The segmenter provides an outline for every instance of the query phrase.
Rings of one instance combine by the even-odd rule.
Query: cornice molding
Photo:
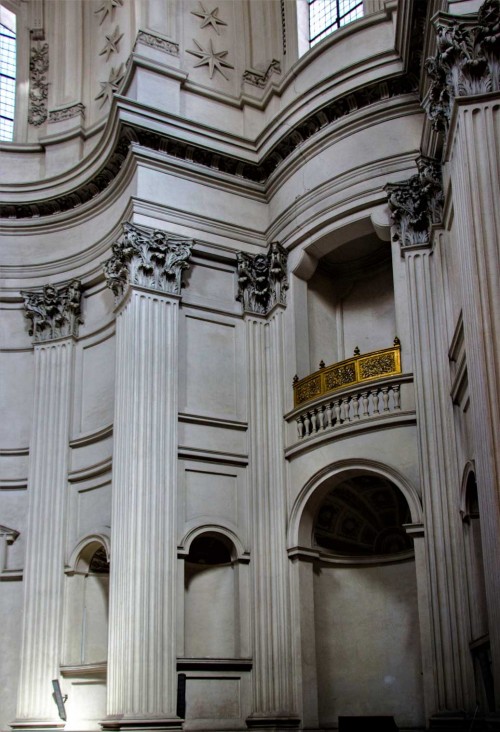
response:
[[[118,175],[134,143],[148,149],[164,153],[176,159],[196,164],[203,168],[228,175],[240,181],[265,184],[271,175],[296,148],[328,126],[353,113],[390,98],[416,93],[416,79],[411,75],[398,75],[351,91],[332,100],[310,114],[286,133],[276,145],[257,163],[177,139],[170,135],[146,129],[135,123],[119,123],[119,132],[105,162],[89,179],[67,193],[54,197],[20,203],[0,203],[0,219],[25,219],[45,217],[75,209],[95,198],[107,188]]]

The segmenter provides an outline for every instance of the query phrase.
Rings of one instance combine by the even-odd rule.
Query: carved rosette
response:
[[[127,284],[135,285],[165,293],[180,295],[182,284],[182,271],[189,268],[189,261],[194,240],[177,238],[159,230],[147,231],[129,223],[124,223],[122,238],[112,245],[113,256],[104,263],[104,271],[107,285],[114,293],[116,300],[120,300]]]
[[[80,281],[74,279],[69,285],[57,288],[51,285],[45,285],[42,291],[21,291],[25,304],[25,316],[30,322],[29,334],[33,337],[35,343],[73,336],[78,337],[78,327],[83,321],[81,315],[81,301],[82,289]]]
[[[426,69],[431,81],[426,110],[435,130],[446,132],[449,127],[453,98],[485,93],[500,90],[500,0],[486,0],[479,10],[476,20],[467,20],[449,15],[440,14],[435,23],[437,38],[437,54],[426,60]]]
[[[444,198],[443,198],[440,163],[421,155],[417,160],[418,173],[406,181],[399,183],[390,183],[385,186],[393,222],[396,228],[395,240],[399,240],[402,247],[429,244],[432,224],[440,223]]]
[[[286,292],[288,288],[287,269],[287,251],[277,242],[273,242],[270,246],[268,253],[264,254],[251,255],[241,252],[237,253],[238,273],[238,290],[236,299],[242,303],[244,312],[266,315],[277,304],[286,306]]]

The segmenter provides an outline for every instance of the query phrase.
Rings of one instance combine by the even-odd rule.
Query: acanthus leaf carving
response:
[[[427,113],[435,130],[446,133],[449,126],[452,106],[454,98],[500,90],[500,0],[486,0],[478,12],[477,19],[472,20],[441,14],[435,22],[437,38],[437,51],[435,56],[427,59],[425,66],[431,81],[426,108]]]
[[[35,343],[48,341],[54,339],[78,335],[78,327],[83,321],[81,315],[81,302],[82,290],[81,281],[73,280],[69,285],[58,288],[52,285],[45,285],[41,291],[21,291],[25,304],[25,316],[30,322],[29,336],[33,336]]]
[[[30,49],[30,79],[29,98],[28,123],[35,126],[40,126],[47,120],[47,114],[48,84],[46,75],[49,68],[49,47],[47,43],[42,44],[38,43]]]
[[[104,263],[106,283],[113,292],[117,301],[121,297],[127,284],[131,284],[166,293],[180,295],[182,284],[182,272],[190,267],[189,260],[194,242],[193,240],[176,237],[159,230],[146,231],[126,221],[123,225],[123,236],[112,245],[112,257]]]
[[[388,203],[396,230],[395,238],[399,241],[402,247],[429,244],[431,226],[440,222],[444,198],[442,188],[440,163],[421,155],[417,160],[418,173],[407,180],[399,183],[389,183],[384,187],[388,197]]]
[[[238,273],[238,287],[237,300],[242,302],[244,312],[266,315],[276,304],[286,305],[286,292],[288,288],[287,267],[287,252],[277,241],[270,244],[269,253],[252,255],[242,252],[237,253]]]

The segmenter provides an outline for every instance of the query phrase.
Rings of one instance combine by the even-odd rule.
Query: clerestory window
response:
[[[0,5],[0,141],[12,141],[14,133],[14,123],[16,80],[16,15],[4,7]]]
[[[363,0],[308,0],[309,4],[309,41],[311,47],[317,43],[332,32],[357,19],[363,16]]]

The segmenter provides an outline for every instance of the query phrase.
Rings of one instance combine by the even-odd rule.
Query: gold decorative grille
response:
[[[401,373],[401,347],[397,337],[392,348],[379,350],[366,354],[359,354],[338,363],[325,367],[294,383],[294,403],[296,407],[337,390],[343,388],[357,384]]]

